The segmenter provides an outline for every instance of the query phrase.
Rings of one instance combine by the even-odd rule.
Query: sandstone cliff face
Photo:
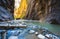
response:
[[[60,24],[60,20],[59,22],[60,18],[60,2],[59,4],[60,0],[28,0],[28,5],[27,12],[26,19],[38,20],[43,21],[54,24]]]
[[[52,24],[60,24],[60,0],[27,0],[28,1],[28,7],[27,7],[26,15],[25,15],[24,19],[28,19],[28,20],[31,19],[31,20],[38,20],[42,22],[47,22]],[[0,12],[2,11],[2,13],[0,13],[0,18],[2,13],[4,14],[7,13],[7,14],[10,14],[7,11],[5,11],[5,9],[8,10],[9,12],[14,13],[14,0],[13,1],[12,0],[9,1],[9,0],[0,0],[0,6],[2,6],[0,7]],[[6,15],[4,16],[2,15],[2,18],[4,18],[5,21],[5,16],[7,17],[8,20],[8,16]],[[1,7],[4,7],[2,9],[4,8],[4,10],[1,10]],[[10,3],[10,2],[12,2]],[[10,17],[9,18],[10,19]],[[4,13],[3,13],[4,12]],[[22,16],[22,15],[21,16]],[[13,17],[13,16],[12,17]]]
[[[28,19],[37,20],[44,19],[49,12],[50,14],[51,8],[51,0],[29,0],[28,5],[27,11],[27,15],[26,18]]]

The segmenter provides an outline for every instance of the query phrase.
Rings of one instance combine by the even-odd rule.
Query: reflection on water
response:
[[[48,30],[58,35],[60,35],[60,25],[57,25],[45,23],[35,22],[32,21],[28,23],[30,23],[37,24],[35,25],[40,25],[40,26],[48,28]]]

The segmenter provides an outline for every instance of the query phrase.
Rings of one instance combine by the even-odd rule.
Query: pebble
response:
[[[7,39],[18,39],[18,36],[11,36]]]
[[[41,34],[40,34],[36,36],[40,39],[46,39],[44,38],[46,37]]]
[[[34,30],[30,30],[29,33],[31,34],[36,32]]]
[[[35,32],[36,36],[38,33],[39,32]]]

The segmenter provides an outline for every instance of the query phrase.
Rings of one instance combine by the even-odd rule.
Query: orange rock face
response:
[[[21,0],[19,4],[18,6],[17,4],[17,8],[14,9],[14,17],[15,19],[20,18],[21,19],[26,15],[27,5],[27,0]],[[17,3],[16,1],[15,5]]]

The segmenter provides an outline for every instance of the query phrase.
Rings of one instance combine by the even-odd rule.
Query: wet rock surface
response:
[[[19,20],[15,20],[11,22],[8,23],[13,23],[13,25],[16,24],[21,23],[19,24],[27,25],[26,28],[19,28],[9,29],[6,31],[7,35],[7,38],[6,39],[10,38],[9,39],[11,38],[12,39],[14,38],[15,39],[14,37],[16,36],[16,39],[41,39],[39,38],[43,39],[39,36],[41,36],[48,39],[50,38],[55,39],[53,38],[58,39],[60,39],[60,37],[57,35],[56,35],[53,33],[49,31],[48,30],[46,27],[39,26],[31,23],[28,23],[28,24],[22,21],[22,22]]]

